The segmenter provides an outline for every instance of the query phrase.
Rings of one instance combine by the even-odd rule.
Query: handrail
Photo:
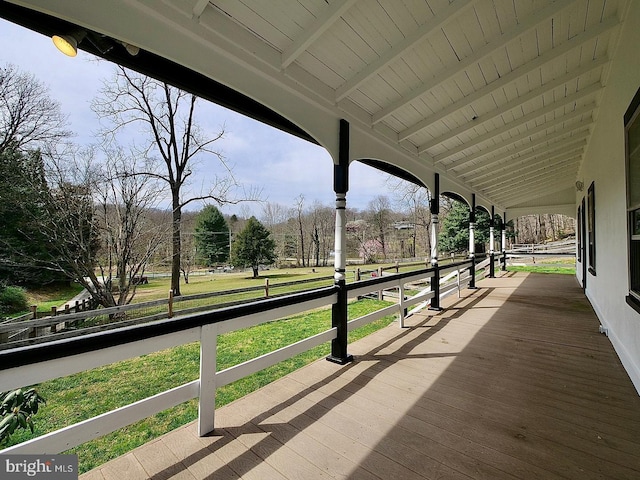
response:
[[[198,428],[202,435],[214,429],[215,389],[338,337],[338,330],[335,326],[320,333],[221,371],[216,371],[217,337],[222,334],[335,303],[338,298],[339,287],[334,285],[322,288],[215,310],[208,312],[114,329],[88,335],[0,351],[0,391],[38,383],[119,361],[196,341],[200,341],[200,375],[198,379],[152,396],[3,450],[0,453],[21,453],[60,452],[111,432],[192,398],[200,397]],[[399,313],[401,328],[409,307],[433,298],[434,292],[425,290],[408,298],[404,294],[405,284],[417,280],[427,279],[428,284],[439,272],[452,271],[458,282],[447,284],[439,298],[460,290],[463,273],[473,260],[465,260],[437,269],[433,267],[416,271],[388,275],[383,278],[362,281],[347,285],[350,294],[361,290],[374,291],[387,286],[399,290],[398,302],[348,322],[348,331],[390,314]]]
[[[135,342],[159,336],[183,331],[209,324],[219,323],[236,318],[258,313],[262,313],[278,308],[294,305],[313,300],[327,298],[336,293],[337,287],[331,286],[320,289],[293,294],[283,297],[261,300],[237,306],[224,308],[209,312],[172,319],[161,320],[149,323],[119,328],[102,332],[7,350],[0,351],[0,371],[55,359],[63,358]]]

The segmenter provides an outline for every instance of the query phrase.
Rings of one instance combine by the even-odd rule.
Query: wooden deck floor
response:
[[[640,479],[640,399],[606,337],[598,333],[599,324],[573,276],[506,273],[505,277],[481,281],[478,290],[465,292],[463,299],[449,298],[444,313],[415,316],[402,331],[396,324],[349,346],[357,361],[343,367],[321,360],[217,411],[215,436],[198,439],[193,423],[170,433],[81,477],[86,480],[180,479],[434,479]]]

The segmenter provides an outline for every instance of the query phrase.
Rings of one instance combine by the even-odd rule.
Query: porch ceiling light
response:
[[[64,54],[71,57],[75,57],[77,54],[77,49],[78,45],[86,35],[85,31],[80,30],[69,34],[63,35],[54,35],[52,38],[54,45]]]

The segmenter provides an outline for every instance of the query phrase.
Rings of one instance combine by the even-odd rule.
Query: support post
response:
[[[198,410],[198,435],[202,437],[214,431],[215,419],[215,408],[217,357],[217,344],[218,324],[209,324],[201,327],[200,350],[200,388]]]
[[[470,207],[469,220],[469,257],[471,261],[470,272],[469,289],[476,289],[475,282],[475,226],[476,218],[475,214],[476,204],[476,198],[475,194],[472,194],[472,203]]]
[[[502,261],[501,270],[506,271],[507,260],[506,251],[506,225],[507,221],[506,216],[506,212],[503,212],[502,223],[501,237]]]
[[[494,206],[491,207],[490,230],[490,237],[489,241],[490,257],[489,274],[489,278],[495,278],[495,264],[494,266],[495,259],[494,244],[495,240],[494,236],[495,222],[495,210]]]
[[[340,122],[339,139],[339,153],[338,164],[334,165],[334,191],[336,195],[336,205],[334,261],[335,268],[334,283],[338,290],[337,300],[332,307],[332,327],[337,328],[337,337],[332,340],[331,353],[326,360],[343,365],[353,361],[353,357],[347,353],[347,343],[348,337],[347,320],[346,259],[346,195],[348,188],[349,147],[350,143],[349,130],[349,123],[343,118]]]
[[[435,188],[430,202],[431,222],[431,265],[434,270],[431,280],[431,289],[433,293],[433,297],[431,300],[429,310],[439,311],[442,310],[440,306],[440,278],[438,260],[438,234],[439,212],[439,199],[440,193],[439,178],[439,174],[435,172]]]

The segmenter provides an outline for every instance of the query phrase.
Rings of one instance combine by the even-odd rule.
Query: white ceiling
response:
[[[465,192],[476,192],[486,204],[511,209],[574,204],[576,175],[590,138],[619,30],[627,9],[627,0],[408,0],[117,0],[102,3],[79,0],[13,1],[137,45],[207,75],[263,103],[299,125],[331,151],[335,150],[330,135],[337,128],[331,119],[344,118],[369,139],[374,148],[381,148],[378,158],[398,166],[429,183],[434,171]]]

